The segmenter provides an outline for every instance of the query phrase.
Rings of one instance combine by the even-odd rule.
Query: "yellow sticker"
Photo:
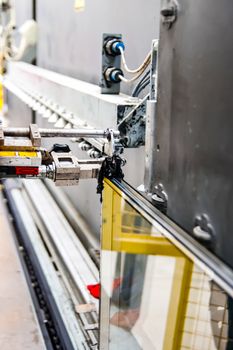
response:
[[[33,157],[37,157],[37,153],[35,152],[18,152],[18,155],[21,157],[28,157],[32,158]]]
[[[15,157],[16,156],[16,152],[10,151],[1,151],[0,153],[0,157]]]
[[[84,11],[85,7],[85,0],[75,0],[75,10],[78,11]]]
[[[0,151],[0,157],[25,157],[34,158],[38,156],[37,153],[38,152],[24,151],[19,152],[9,151]]]

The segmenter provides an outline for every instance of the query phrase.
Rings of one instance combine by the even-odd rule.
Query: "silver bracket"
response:
[[[57,186],[65,186],[76,185],[79,183],[80,173],[80,166],[78,162],[77,158],[70,153],[61,153],[51,152],[51,155],[53,159],[55,167],[55,177],[54,181]]]
[[[29,136],[32,142],[32,145],[36,147],[41,147],[41,138],[38,126],[36,125],[38,124],[30,124],[29,127]]]

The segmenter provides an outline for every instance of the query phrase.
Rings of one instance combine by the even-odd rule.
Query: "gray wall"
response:
[[[74,0],[38,0],[37,12],[38,20],[40,27],[40,37],[38,49],[38,65],[84,80],[98,84],[100,78],[102,34],[105,32],[114,33],[122,33],[127,48],[126,53],[129,65],[136,66],[141,62],[150,49],[152,39],[158,36],[159,21],[158,10],[160,0],[148,0],[144,1],[140,0],[86,0],[86,7],[84,12],[76,12],[74,9]]]
[[[16,12],[16,20],[17,26],[18,26],[22,25],[25,21],[32,18],[32,12],[33,4],[32,0],[15,0]]]

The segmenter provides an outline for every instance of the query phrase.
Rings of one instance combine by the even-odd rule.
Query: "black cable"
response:
[[[144,82],[138,89],[136,93],[135,97],[139,96],[139,95],[150,83],[150,79],[148,79],[145,81]]]
[[[145,81],[146,80],[148,79],[150,74],[150,70],[148,70],[143,76],[142,78],[134,88],[132,92],[132,96],[134,97],[137,96],[137,92],[140,87]]]

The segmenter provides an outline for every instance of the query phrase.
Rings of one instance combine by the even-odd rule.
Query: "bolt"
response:
[[[171,17],[176,15],[176,11],[174,7],[170,7],[166,8],[163,8],[161,11],[161,15],[163,15],[165,17]]]

